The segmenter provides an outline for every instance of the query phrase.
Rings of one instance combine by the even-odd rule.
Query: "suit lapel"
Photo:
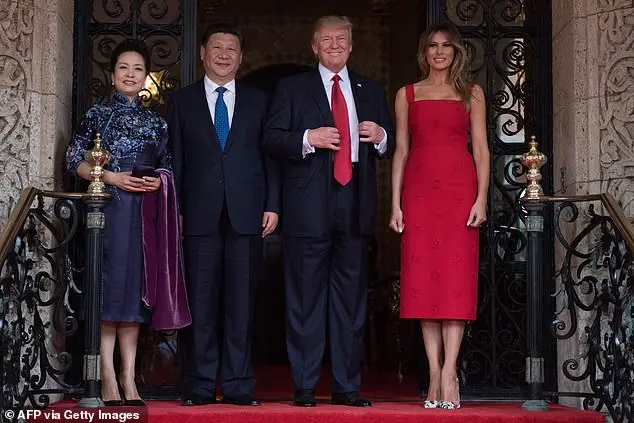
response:
[[[364,121],[367,114],[365,109],[366,105],[366,93],[362,83],[359,79],[356,74],[348,69],[351,87],[355,103],[355,105],[358,121],[360,123]],[[367,143],[359,141],[358,157],[359,163],[363,165],[366,161],[368,156]]]
[[[235,97],[234,110],[230,128],[225,147],[225,152],[227,152],[231,146],[235,138],[241,123],[242,116],[244,109],[244,103],[249,100],[242,98],[244,94],[238,84],[236,84],[236,90]]]
[[[312,76],[309,83],[309,89],[313,97],[317,104],[322,117],[325,124],[324,126],[334,126],[334,122],[332,114],[328,100],[320,74],[318,70],[312,72]]]
[[[356,74],[349,70],[348,71],[352,91],[355,103],[355,106],[359,123],[364,122],[362,121],[367,120],[363,117],[367,116],[365,108],[366,106],[366,95],[363,85],[360,81]]]
[[[203,78],[198,83],[199,87],[196,90],[194,110],[198,112],[200,116],[200,121],[205,129],[210,139],[219,150],[220,148],[220,144],[213,122],[211,115],[212,112],[209,107],[206,97],[206,95]]]

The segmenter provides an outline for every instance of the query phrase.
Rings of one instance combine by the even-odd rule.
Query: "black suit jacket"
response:
[[[265,94],[253,88],[236,83],[236,99],[230,132],[223,152],[213,124],[205,94],[204,83],[202,79],[197,82],[180,90],[171,96],[168,110],[169,144],[172,155],[172,162],[181,213],[183,217],[183,235],[209,235],[217,229],[225,197],[228,214],[233,228],[240,234],[260,234],[263,211],[280,212],[280,182],[279,165],[265,155],[261,145],[267,108],[267,99]]]
[[[283,79],[279,83],[269,109],[264,140],[264,149],[274,157],[282,160],[283,168],[282,192],[284,217],[281,222],[283,235],[295,237],[320,237],[330,232],[328,200],[333,178],[333,151],[325,149],[316,149],[315,153],[302,157],[303,137],[305,130],[326,126],[334,127],[334,121],[319,71],[315,70]],[[359,227],[362,234],[370,236],[373,232],[376,210],[375,158],[384,158],[392,155],[395,147],[393,128],[383,87],[377,83],[348,70],[359,122],[372,121],[384,128],[387,134],[387,151],[381,157],[372,143],[359,142]]]

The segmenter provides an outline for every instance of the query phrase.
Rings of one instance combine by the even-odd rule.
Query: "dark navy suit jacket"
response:
[[[302,159],[303,136],[306,129],[314,129],[325,126],[334,127],[334,121],[320,74],[317,70],[284,78],[279,82],[269,110],[264,139],[264,149],[274,157],[282,161],[283,170],[282,195],[283,201],[282,208],[284,215],[281,221],[283,235],[293,237],[320,237],[330,232],[328,202],[333,181],[333,151],[326,149],[319,149]],[[369,236],[373,233],[376,210],[376,183],[375,158],[384,158],[392,155],[395,148],[393,127],[383,87],[374,81],[349,71],[349,75],[359,122],[372,121],[383,127],[387,134],[387,150],[381,157],[372,143],[359,142],[359,228],[362,234]]]
[[[267,110],[267,96],[257,89],[236,83],[235,107],[230,130],[224,151],[222,150],[215,130],[206,98],[203,79],[174,93],[170,99],[168,115],[169,145],[173,157],[172,162],[181,213],[183,217],[183,232],[185,236],[212,234],[217,229],[224,200],[233,229],[239,234],[252,235],[261,233],[262,216],[264,211],[280,213],[280,182],[279,165],[264,153],[262,146],[263,131]]]

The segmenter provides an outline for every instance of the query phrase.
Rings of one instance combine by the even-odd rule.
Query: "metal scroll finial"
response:
[[[106,193],[106,187],[102,179],[105,173],[103,167],[109,163],[110,159],[110,153],[101,147],[102,142],[100,133],[96,133],[94,141],[94,147],[85,153],[85,160],[94,167],[92,168],[90,174],[92,180],[88,187],[87,193],[92,194],[96,194],[98,195]]]
[[[536,140],[536,136],[532,135],[529,144],[530,148],[528,152],[523,154],[520,160],[523,166],[528,170],[527,177],[529,182],[524,197],[526,199],[540,199],[544,197],[544,193],[542,187],[539,182],[542,178],[540,171],[540,169],[547,161],[546,155],[538,151],[537,148],[538,144]]]

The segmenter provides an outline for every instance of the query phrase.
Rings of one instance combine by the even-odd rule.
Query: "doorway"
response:
[[[244,61],[237,78],[269,92],[278,78],[311,69],[316,64],[309,46],[314,19],[324,14],[347,14],[354,23],[351,68],[384,84],[391,109],[397,89],[419,78],[416,56],[418,38],[429,22],[447,18],[459,27],[469,50],[474,78],[485,89],[488,105],[489,141],[492,154],[488,226],[481,232],[479,319],[471,326],[463,344],[462,379],[465,395],[508,397],[524,395],[525,321],[526,307],[525,230],[516,200],[524,182],[521,172],[517,172],[518,156],[525,152],[528,138],[535,133],[540,141],[540,149],[552,158],[551,132],[552,128],[550,0],[357,0],[325,0],[308,4],[294,0],[166,0],[159,2],[136,0],[109,2],[92,0],[76,2],[74,121],[78,122],[86,109],[106,96],[110,85],[107,65],[112,48],[124,37],[142,37],[152,48],[151,78],[144,93],[147,106],[164,113],[171,92],[203,76],[197,50],[204,27],[215,20],[231,20],[241,25],[245,36]],[[399,238],[388,230],[390,195],[390,162],[382,160],[377,167],[378,203],[377,225],[375,233],[372,290],[374,305],[369,317],[365,368],[425,381],[419,331],[414,323],[400,321],[395,310],[398,300]],[[257,302],[254,342],[256,363],[285,364],[284,326],[280,236],[274,234],[265,242],[261,301]],[[175,395],[178,377],[174,364],[176,334],[145,334],[139,360],[144,392],[163,397]],[[554,360],[547,359],[546,387],[554,385]],[[543,167],[545,190],[552,189],[552,168]],[[544,281],[552,281],[552,263],[545,263]],[[546,221],[547,236],[553,233]]]

